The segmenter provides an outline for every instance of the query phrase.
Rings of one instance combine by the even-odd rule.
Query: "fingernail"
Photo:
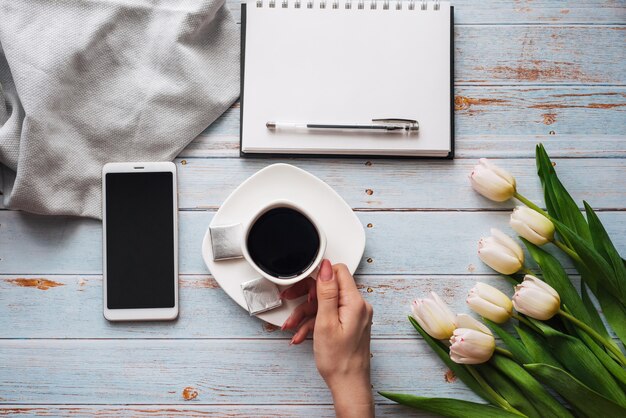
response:
[[[321,266],[318,278],[319,278],[319,280],[324,282],[332,280],[333,276],[332,266],[331,265],[329,261],[330,260],[324,259]]]
[[[295,336],[294,334],[294,338],[293,336],[289,344],[290,346],[294,344]]]

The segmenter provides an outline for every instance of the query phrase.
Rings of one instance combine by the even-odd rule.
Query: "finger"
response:
[[[348,292],[354,292],[358,293],[355,281],[352,275],[345,264],[335,264],[333,267],[334,274],[337,279],[338,286],[341,293]]]
[[[299,344],[304,341],[309,334],[313,332],[315,326],[315,322],[316,318],[315,317],[311,317],[306,320],[302,324],[292,338],[290,344]]]
[[[317,299],[317,295],[316,282],[314,279],[311,279],[311,284],[309,288],[308,297],[308,301],[312,301]]]
[[[338,304],[339,290],[337,281],[331,265],[329,261],[325,259],[321,265],[316,285],[317,289],[317,294],[318,314],[319,320],[326,324],[330,324],[338,322]]]
[[[302,296],[310,294],[311,288],[315,289],[315,280],[312,278],[307,278],[298,282],[292,286],[284,290],[280,294],[280,298],[289,300],[296,299]]]
[[[288,318],[284,323],[281,328],[283,330],[296,328],[302,321],[306,317],[315,315],[317,311],[318,307],[316,301],[312,301],[303,303],[294,309],[294,310]]]

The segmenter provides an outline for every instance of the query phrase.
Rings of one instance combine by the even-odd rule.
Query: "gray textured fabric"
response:
[[[43,214],[64,214],[99,218],[101,214],[101,167],[106,162],[171,160],[196,136],[229,107],[239,94],[239,35],[236,23],[222,0],[181,1],[177,0],[0,0],[0,162],[13,171],[0,182],[7,207]]]

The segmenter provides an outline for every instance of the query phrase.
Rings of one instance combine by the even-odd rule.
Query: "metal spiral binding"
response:
[[[419,2],[421,10],[429,10],[429,3],[432,3],[432,10],[437,11],[441,10],[441,0],[395,0],[395,10],[403,10],[403,5],[406,1],[408,10],[416,10],[416,3]],[[378,10],[378,3],[382,3],[382,10],[390,10],[390,0],[370,0],[369,5],[371,10]],[[353,0],[343,0],[343,7],[347,10],[353,9]],[[341,8],[341,4],[342,0],[332,0],[331,8],[336,10]],[[361,10],[365,9],[365,0],[357,0],[357,4],[356,9]],[[303,0],[294,0],[292,8],[301,9]],[[315,0],[307,0],[306,5],[307,10],[315,8]],[[329,0],[319,0],[319,9],[326,9]],[[255,0],[256,8],[264,8],[264,0]],[[289,8],[289,0],[281,0],[281,8],[285,9]],[[277,0],[268,0],[268,8],[276,8],[276,4]]]

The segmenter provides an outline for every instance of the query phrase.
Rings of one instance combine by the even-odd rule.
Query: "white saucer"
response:
[[[327,236],[327,247],[325,257],[333,263],[344,263],[353,274],[362,259],[365,246],[365,233],[360,221],[345,201],[328,185],[308,172],[288,164],[274,164],[261,170],[242,183],[225,201],[212,219],[211,225],[225,225],[248,222],[260,207],[278,199],[285,199],[307,208],[319,223]],[[244,282],[260,277],[245,259],[214,261],[209,232],[207,228],[202,245],[202,256],[208,268],[223,290],[247,312],[247,308],[240,285]],[[274,325],[282,325],[294,308],[302,302],[302,300],[284,301],[281,307],[256,316]]]

